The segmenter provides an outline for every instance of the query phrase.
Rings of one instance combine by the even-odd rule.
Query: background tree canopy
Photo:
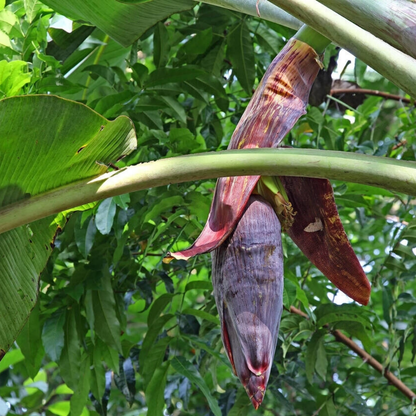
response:
[[[255,413],[222,348],[218,315],[212,293],[210,255],[164,264],[161,260],[167,252],[187,248],[199,234],[208,215],[215,183],[214,179],[159,187],[111,198],[84,206],[70,215],[63,231],[56,236],[54,249],[41,275],[39,299],[22,332],[0,363],[0,415],[127,415],[249,415]],[[52,94],[83,103],[110,121],[126,115],[133,121],[138,141],[137,149],[126,145],[122,153],[131,153],[116,163],[118,168],[173,156],[225,149],[236,125],[270,62],[296,31],[290,28],[231,10],[187,0],[117,1],[0,0],[0,98],[31,94]],[[371,186],[332,181],[339,213],[349,238],[373,287],[369,306],[362,308],[338,292],[284,234],[285,277],[284,308],[277,349],[266,396],[259,413],[266,415],[412,415],[413,406],[407,397],[333,335],[339,329],[412,389],[416,391],[416,257],[415,200],[410,196]],[[401,99],[399,88],[357,59],[350,59],[333,44],[325,51],[325,66],[313,88],[307,112],[285,138],[284,144],[298,148],[336,150],[414,161],[416,111],[409,99]],[[345,92],[357,88],[382,91],[382,96]],[[83,129],[77,112],[69,114],[68,124]],[[99,116],[95,123],[109,123]]]

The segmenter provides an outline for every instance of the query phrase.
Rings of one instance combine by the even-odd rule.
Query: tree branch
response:
[[[247,149],[205,153],[161,159],[154,162],[144,163],[107,173],[96,178],[78,182],[10,204],[0,210],[0,233],[80,205],[127,193],[164,185],[221,177],[255,175],[280,176],[296,176],[335,179],[382,187],[394,191],[416,196],[416,163],[412,162],[353,153],[304,149],[282,148],[274,149],[266,148],[264,149]]]
[[[335,88],[330,90],[330,95],[353,94],[363,94],[382,97],[386,99],[390,99],[398,101],[405,103],[409,103],[416,104],[416,101],[399,95],[391,94],[386,92],[375,90],[356,88],[343,88],[337,89]]]
[[[410,389],[400,380],[389,371],[383,368],[382,364],[360,347],[353,341],[338,330],[330,330],[330,333],[334,336],[337,341],[342,343],[353,351],[389,381],[389,383],[395,387],[413,402],[416,398],[416,394]],[[307,315],[300,310],[292,306],[291,306],[289,312],[299,315],[307,319],[310,319]],[[327,324],[323,327],[330,328]]]

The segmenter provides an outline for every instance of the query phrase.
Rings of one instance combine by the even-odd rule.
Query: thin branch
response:
[[[337,341],[342,343],[348,347],[389,381],[389,383],[395,387],[413,402],[416,400],[416,394],[410,389],[400,380],[389,371],[383,368],[382,364],[360,347],[353,341],[338,330],[330,330],[330,333],[334,336]],[[305,313],[291,305],[290,312],[301,316],[307,319],[310,319]],[[329,328],[328,324],[323,327]]]
[[[362,94],[382,97],[386,99],[390,99],[398,101],[405,103],[409,103],[416,104],[416,101],[399,95],[391,94],[386,92],[375,90],[356,88],[345,88],[335,89],[330,90],[330,95],[353,94]]]

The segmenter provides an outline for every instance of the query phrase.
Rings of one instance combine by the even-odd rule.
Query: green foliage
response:
[[[57,235],[52,255],[32,271],[35,279],[41,272],[39,300],[36,304],[37,280],[31,288],[34,295],[26,308],[36,307],[17,340],[0,363],[0,415],[116,415],[207,414],[241,416],[255,413],[224,353],[212,291],[209,255],[163,265],[162,260],[167,251],[187,247],[198,235],[207,217],[215,181],[203,181],[156,188],[110,199],[71,214],[63,232]],[[133,120],[138,139],[138,149],[116,163],[120,167],[182,154],[224,149],[256,86],[271,60],[289,38],[288,29],[223,9],[181,1],[187,10],[163,20],[171,11],[162,1],[102,2],[100,7],[109,13],[91,16],[94,2],[46,1],[57,12],[37,1],[9,1],[0,12],[0,96],[51,93],[82,102],[109,120],[125,114]],[[329,334],[334,328],[345,332],[415,391],[416,316],[414,199],[370,186],[334,182],[334,189],[340,215],[352,244],[371,281],[373,292],[369,308],[351,304],[311,265],[290,240],[284,236],[285,272],[284,306],[302,308],[309,319],[284,311],[276,356],[261,414],[310,415],[319,410],[319,415],[411,415],[412,409],[407,399],[374,370]],[[372,96],[347,110],[330,97],[319,107],[310,107],[285,140],[285,144],[298,147],[349,151],[415,161],[415,109],[394,101]],[[353,73],[346,72],[343,80],[358,81],[361,87],[397,93],[397,87],[357,61]],[[11,270],[16,272],[22,252],[30,250],[29,236],[20,229],[5,246],[17,260]],[[121,20],[113,20],[116,9],[133,6],[140,14],[123,14]],[[141,13],[162,4],[166,8],[152,20]],[[29,108],[19,119],[27,132],[31,130]],[[72,33],[61,30],[62,23],[70,23]],[[51,119],[44,121],[44,127],[56,130]],[[77,132],[84,140],[76,150],[86,143],[87,131]],[[95,113],[100,128],[104,119]],[[56,12],[72,17],[70,22]],[[69,128],[79,119],[72,117]],[[52,156],[59,162],[59,151]],[[93,165],[105,171],[107,166]]]

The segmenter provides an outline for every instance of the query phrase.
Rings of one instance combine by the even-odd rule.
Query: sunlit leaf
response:
[[[173,2],[169,0],[156,0],[150,1],[140,4],[136,1],[131,4],[127,4],[112,0],[93,0],[86,2],[82,0],[46,0],[43,2],[61,14],[77,19],[91,22],[124,46],[128,46],[137,39],[148,29],[158,22],[177,12],[190,9],[194,6],[194,2],[190,0],[177,0]],[[96,13],[100,10],[105,10],[105,13]]]

